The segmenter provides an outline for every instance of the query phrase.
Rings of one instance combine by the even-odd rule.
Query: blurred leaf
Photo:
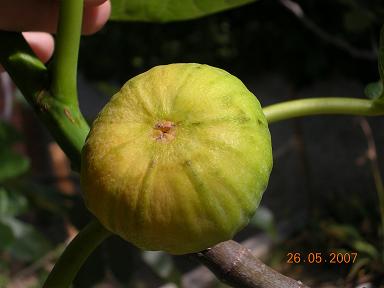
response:
[[[101,282],[105,276],[105,263],[101,247],[96,248],[87,259],[78,272],[73,282],[73,288],[95,287],[97,283]]]
[[[27,208],[28,204],[26,197],[17,192],[9,191],[2,188],[0,188],[0,220],[2,216],[3,217],[15,216],[20,214],[24,212]]]
[[[378,59],[378,64],[380,77],[383,83],[384,81],[384,25],[383,25],[380,32],[379,50]]]
[[[356,0],[338,0],[340,3],[345,5],[351,8],[355,8],[359,7],[358,2],[357,4]]]
[[[1,275],[0,273],[0,287],[7,287],[8,281],[9,283],[9,279],[6,275],[5,276],[3,272]]]
[[[1,220],[2,224],[7,225],[12,231],[14,238],[14,240],[7,250],[17,259],[23,261],[33,261],[41,257],[47,253],[51,248],[51,246],[47,240],[31,225],[23,222],[17,219],[8,217],[10,218],[2,218]]]
[[[328,237],[332,237],[340,242],[344,245],[348,246],[358,253],[362,253],[375,259],[379,256],[379,253],[375,246],[368,242],[363,238],[355,227],[348,225],[332,223],[326,222],[321,225],[322,229]]]
[[[363,253],[369,256],[374,259],[377,259],[379,256],[380,255],[376,247],[366,241],[358,240],[356,241],[352,241],[351,245],[354,250],[360,253]]]
[[[164,252],[158,251],[144,251],[142,254],[143,259],[145,263],[149,265],[157,275],[164,279],[166,279],[170,277],[174,269],[174,264],[171,256],[168,254]]]
[[[359,239],[357,240],[362,240],[362,238],[359,233],[353,226],[335,223],[325,222],[323,222],[321,226],[324,232],[329,236],[335,238],[340,241],[345,242],[353,241]]]
[[[355,32],[359,33],[369,28],[375,20],[373,15],[366,11],[361,9],[355,9],[350,11],[344,15],[344,25],[346,29]]]
[[[258,207],[254,215],[251,219],[249,223],[251,226],[262,230],[268,233],[271,237],[275,237],[276,235],[276,226],[274,221],[274,217],[272,213],[268,208],[260,206],[261,207]]]
[[[118,85],[114,85],[114,84],[103,81],[101,81],[96,84],[96,88],[103,93],[103,94],[108,96],[111,97],[115,94],[120,90],[120,87]]]
[[[55,214],[64,214],[67,210],[68,203],[72,203],[75,196],[67,195],[60,193],[58,188],[41,185],[32,181],[23,181],[17,188],[19,192],[27,196],[30,203],[34,206],[40,209],[51,212]]]
[[[128,283],[136,272],[142,268],[143,263],[140,257],[141,253],[139,249],[135,247],[128,242],[124,240],[117,236],[112,236],[107,239],[103,245],[106,249],[106,255],[108,263],[108,269],[112,272],[114,277],[118,280],[123,283]]]
[[[0,121],[0,148],[3,147],[11,145],[18,141],[22,138],[19,132],[13,127],[7,123],[1,120]]]
[[[359,258],[361,259],[356,259],[358,260],[354,263],[353,263],[352,267],[349,272],[347,277],[350,279],[351,279],[355,278],[360,270],[364,267],[370,264],[371,263],[371,259],[367,258]]]
[[[165,1],[161,0],[112,0],[112,10],[111,19],[114,20],[137,21],[156,22],[166,22],[192,19],[201,17],[218,12],[237,7],[257,0],[217,0],[213,1],[209,0],[186,0],[182,1],[178,0],[169,0]]]
[[[0,250],[4,250],[6,248],[13,242],[14,238],[13,232],[9,225],[1,223],[1,217],[0,219]],[[1,284],[0,287],[2,287]]]
[[[377,82],[369,83],[366,87],[364,91],[364,92],[367,97],[371,99],[375,102],[379,104],[384,104],[384,88],[383,90],[384,82],[384,25],[383,25],[380,32],[380,39],[378,55],[378,67],[380,78],[381,79]]]
[[[378,81],[378,82],[369,83],[365,88],[364,92],[367,97],[373,100],[380,98],[383,93],[383,83],[382,81]]]
[[[0,182],[6,180],[16,177],[24,173],[28,170],[29,166],[29,162],[27,158],[23,157],[23,156],[12,151],[11,149],[7,148],[0,148]]]

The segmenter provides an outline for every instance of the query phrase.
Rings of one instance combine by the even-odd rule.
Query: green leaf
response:
[[[54,214],[66,214],[68,207],[68,203],[75,201],[75,196],[65,195],[56,188],[45,185],[41,185],[33,181],[28,181],[24,180],[16,186],[18,187],[11,187],[19,193],[25,195],[28,199],[29,203],[36,208],[48,211]]]
[[[17,259],[23,261],[33,261],[40,258],[48,252],[51,248],[50,244],[45,237],[40,234],[32,225],[25,223],[17,219],[9,217],[10,218],[2,218],[1,223],[10,227],[14,236],[14,240],[10,246],[7,250]]]
[[[262,230],[269,234],[273,239],[277,234],[276,227],[273,214],[272,213],[269,209],[265,207],[259,206],[256,211],[254,215],[251,219],[249,223],[249,225]]]
[[[366,266],[367,266],[373,261],[369,258],[365,258],[367,257],[363,258],[359,258],[352,266],[352,267],[349,272],[347,277],[350,279],[357,277],[358,272],[363,268]]]
[[[111,19],[115,20],[157,22],[166,22],[192,19],[201,17],[218,12],[237,7],[257,0],[182,0],[184,1],[176,0],[112,0],[112,8]]]
[[[0,274],[0,287],[8,287],[7,284],[9,283],[9,279],[6,274],[5,276],[4,273],[2,274]]]
[[[0,219],[0,250],[4,250],[5,249],[10,245],[11,245],[14,240],[14,237],[12,229],[6,224],[1,222],[1,217]],[[0,287],[2,287],[1,284]]]
[[[172,257],[168,254],[164,252],[160,251],[142,251],[142,258],[145,263],[161,278],[167,282],[175,283],[178,288],[181,284],[181,274],[177,269],[174,262]]]
[[[345,245],[346,245],[353,249],[353,251],[369,256],[373,259],[377,259],[379,253],[377,249],[370,243],[366,241],[356,228],[350,225],[334,223],[324,222],[322,225],[323,230],[327,236],[336,239]]]
[[[3,147],[4,148],[0,148],[0,182],[12,178],[19,176],[27,171],[29,167],[29,163],[28,159],[12,151],[11,149]]]
[[[364,91],[365,95],[369,98],[373,100],[376,104],[380,105],[384,104],[384,88],[383,90],[384,82],[384,24],[381,29],[380,36],[378,55],[378,67],[380,78],[381,79],[377,82],[369,83],[366,87]]]
[[[382,80],[377,82],[370,83],[365,87],[364,91],[365,95],[369,98],[375,101],[379,101],[379,100],[383,94],[383,84]]]
[[[369,256],[373,259],[378,259],[378,258],[380,254],[376,247],[369,243],[369,242],[362,240],[351,241],[351,245],[354,250],[359,253],[368,255]]]
[[[0,121],[0,182],[18,176],[27,171],[29,164],[28,159],[16,153],[11,149],[11,145],[15,143],[21,139],[21,135],[11,126],[4,121]]]
[[[384,81],[384,24],[381,29],[380,36],[379,46],[378,57],[378,68],[381,81],[381,91],[380,88],[380,83],[377,88],[372,89],[371,87],[371,90],[375,90],[376,92],[375,98],[373,98],[376,103],[383,104],[384,102],[384,91],[383,87]],[[369,86],[368,84],[367,89]]]
[[[344,15],[344,26],[350,31],[358,33],[368,29],[372,24],[375,20],[373,15],[370,13],[364,10],[360,9],[355,9],[348,12]]]
[[[13,127],[7,123],[5,122],[0,120],[0,148],[3,147],[11,145],[15,143],[20,140],[22,138],[19,132]]]
[[[28,205],[26,197],[17,192],[9,191],[6,190],[2,188],[0,188],[0,220],[2,218],[1,217],[5,217],[16,216],[22,213],[26,210]]]
[[[107,239],[103,245],[106,253],[106,257],[108,264],[108,268],[116,279],[123,284],[124,283],[131,283],[134,276],[141,269],[143,265],[141,258],[141,251],[121,238],[117,236],[112,236]]]
[[[145,263],[149,265],[156,273],[159,276],[164,279],[167,279],[171,274],[174,268],[173,260],[172,259],[170,255],[164,252],[160,251],[144,251],[142,254],[143,259]]]
[[[349,243],[350,245],[351,241],[362,240],[362,238],[358,230],[354,227],[350,225],[328,222],[323,222],[321,226],[322,226],[323,230],[328,236],[336,239],[344,243]]]
[[[378,57],[378,65],[381,82],[384,83],[384,24],[381,29],[380,36],[379,46]]]

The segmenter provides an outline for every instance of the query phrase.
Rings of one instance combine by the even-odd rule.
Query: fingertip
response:
[[[101,29],[105,24],[108,20],[111,12],[111,5],[110,0],[106,1],[100,5],[95,7],[85,7],[84,16],[82,31],[83,34],[88,35],[95,33]],[[100,0],[93,0],[96,1],[102,1]]]
[[[26,40],[29,44],[31,48],[40,60],[44,62],[44,63],[48,61],[51,57],[53,53],[54,49],[54,39],[52,35],[48,33],[42,32],[24,32],[22,33]]]
[[[107,1],[110,1],[108,0],[85,0],[84,2],[85,6],[97,6],[101,5]]]

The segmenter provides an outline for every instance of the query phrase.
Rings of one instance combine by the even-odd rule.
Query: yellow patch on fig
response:
[[[81,182],[87,207],[106,228],[142,249],[151,250],[163,250],[173,254],[182,254],[200,251],[232,237],[246,225],[258,206],[263,192],[267,186],[272,166],[272,153],[270,136],[267,122],[257,99],[239,79],[223,70],[206,65],[187,63],[158,66],[129,80],[102,110],[93,124],[82,153]]]

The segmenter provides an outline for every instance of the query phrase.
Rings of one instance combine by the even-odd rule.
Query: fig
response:
[[[192,63],[182,63],[157,66],[131,79],[115,94],[98,115],[92,126],[82,152],[81,183],[86,206],[106,228],[142,249],[149,250],[161,250],[174,254],[184,254],[200,251],[231,238],[248,223],[255,211],[267,186],[272,166],[272,152],[270,135],[267,122],[257,99],[239,79],[225,71],[211,66]]]

